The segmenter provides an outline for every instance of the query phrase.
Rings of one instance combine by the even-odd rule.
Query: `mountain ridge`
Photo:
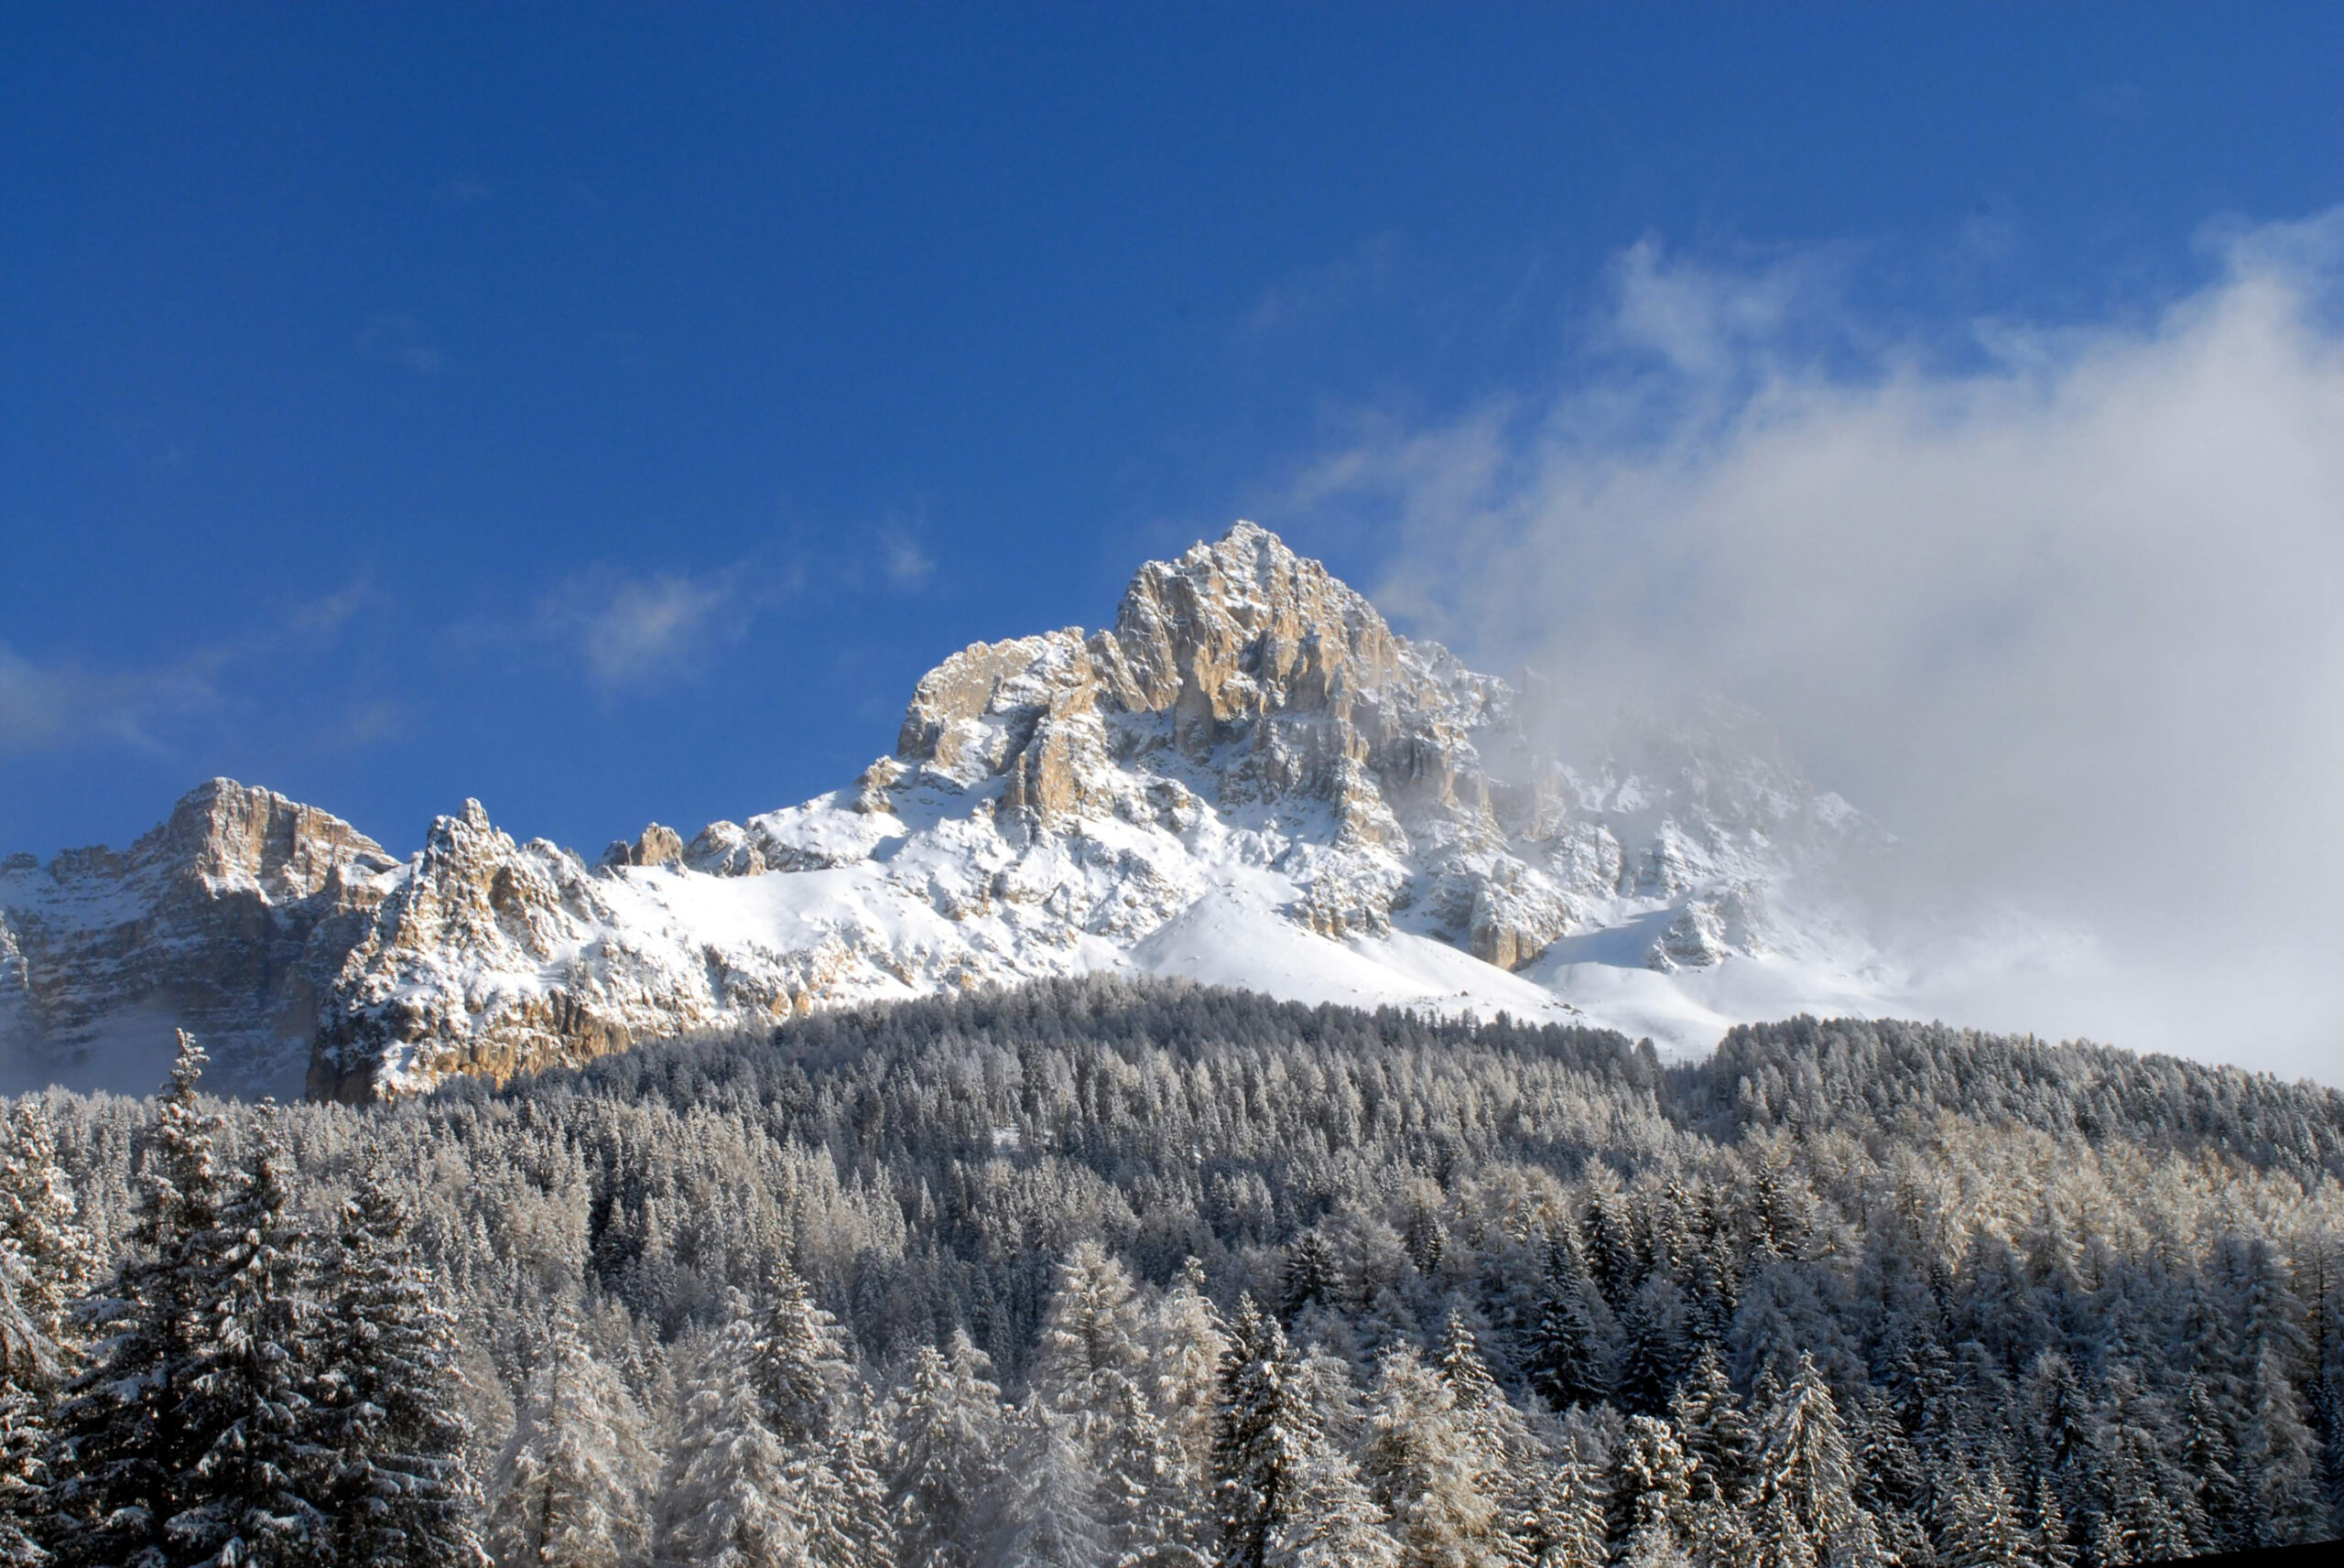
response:
[[[1769,999],[1861,993],[1867,949],[1832,881],[1832,867],[1885,838],[1859,811],[1775,759],[1709,732],[1664,735],[1645,766],[1559,759],[1535,740],[1516,688],[1390,626],[1367,599],[1258,525],[1242,521],[1218,540],[1138,569],[1110,625],[975,643],[942,660],[915,687],[893,752],[829,795],[684,835],[656,824],[591,861],[544,840],[516,841],[470,800],[402,863],[339,817],[225,779],[201,785],[126,856],[102,849],[0,863],[0,1032],[22,1073],[97,1061],[114,1036],[165,1015],[206,1028],[234,1086],[353,1099],[593,1057],[646,1037],[804,1013],[817,1008],[1100,970],[1170,974],[1316,1000],[1623,1024],[1686,1049],[1712,1043],[1731,1015],[1687,1000],[1728,972]]]

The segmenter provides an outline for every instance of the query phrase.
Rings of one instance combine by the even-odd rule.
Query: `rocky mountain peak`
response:
[[[325,891],[355,869],[369,872],[386,871],[396,862],[380,845],[342,819],[264,788],[244,786],[233,779],[214,778],[180,797],[166,822],[136,843],[126,860],[131,867],[164,870],[200,881],[207,892],[255,888],[274,904],[304,900]]]
[[[132,849],[0,862],[0,1033],[50,1059],[166,1016],[196,1027],[241,1086],[286,1092],[290,1066],[314,1095],[350,1099],[581,1060],[646,1036],[750,1026],[827,1006],[1104,968],[1176,975],[1298,997],[1564,1019],[1630,995],[1721,1025],[1676,989],[1730,966],[1822,962],[1849,948],[1812,896],[1833,847],[1871,831],[1854,810],[1715,725],[1573,765],[1532,742],[1514,691],[1432,643],[1400,636],[1365,598],[1253,523],[1137,569],[1105,630],[1069,629],[969,645],[917,682],[890,754],[840,790],[687,836],[656,822],[589,863],[548,841],[515,841],[475,800],[438,819],[404,865],[336,817],[224,780],[201,786]]]
[[[280,1087],[298,1081],[315,1031],[319,1001],[392,881],[396,862],[374,840],[333,815],[220,777],[184,795],[166,820],[123,852],[98,846],[60,853],[45,870],[15,856],[0,874],[0,1072],[17,1079],[109,1082],[104,1058],[134,1019],[168,1016],[204,1033],[223,1066],[218,1076],[226,1087]]]

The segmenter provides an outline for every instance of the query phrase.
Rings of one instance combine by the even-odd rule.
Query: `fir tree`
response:
[[[214,1148],[222,1119],[203,1108],[197,1094],[205,1055],[192,1036],[180,1032],[177,1056],[146,1142],[131,1252],[105,1293],[89,1302],[77,1325],[97,1342],[92,1362],[71,1384],[55,1419],[51,1459],[60,1556],[66,1565],[137,1563],[157,1567],[196,1561],[172,1536],[171,1524],[182,1512],[214,1500],[195,1472],[218,1433],[190,1419],[195,1379],[204,1371],[218,1285],[222,1191]]]
[[[1533,1568],[1601,1568],[1607,1559],[1607,1497],[1593,1469],[1574,1455],[1564,1459],[1554,1472],[1536,1504],[1533,1516]]]
[[[331,1554],[329,1519],[320,1505],[328,1483],[328,1465],[312,1399],[320,1325],[308,1254],[311,1240],[291,1209],[287,1155],[271,1106],[253,1156],[234,1195],[222,1208],[209,1296],[197,1316],[194,1366],[178,1417],[190,1435],[204,1441],[179,1510],[165,1526],[176,1548],[224,1568],[271,1568],[316,1561]]]
[[[1686,1454],[1668,1422],[1641,1415],[1629,1418],[1627,1441],[1620,1456],[1614,1486],[1615,1508],[1622,1512],[1622,1563],[1660,1565],[1687,1560],[1694,1518],[1692,1480],[1698,1463]]]
[[[2241,1545],[2237,1528],[2244,1505],[2236,1473],[2236,1455],[2210,1389],[2202,1377],[2192,1373],[2184,1387],[2179,1419],[2181,1442],[2175,1459],[2180,1471],[2195,1483],[2194,1507],[2187,1521],[2193,1539],[2208,1550],[2233,1550]]]
[[[640,1487],[654,1470],[636,1403],[612,1370],[591,1354],[573,1324],[557,1323],[541,1363],[525,1386],[514,1433],[499,1460],[488,1527],[488,1547],[500,1568],[625,1568],[645,1557],[649,1533]]]
[[[1881,1556],[1875,1522],[1855,1503],[1850,1452],[1837,1406],[1811,1354],[1801,1352],[1793,1376],[1762,1412],[1752,1501],[1760,1519],[1762,1549],[1777,1561],[1788,1561],[1804,1550],[1836,1565],[1877,1563]],[[1765,1536],[1786,1529],[1796,1531],[1804,1546]]]
[[[993,1536],[1001,1474],[1003,1413],[997,1387],[990,1379],[990,1364],[962,1331],[955,1331],[949,1356],[930,1346],[918,1351],[895,1423],[895,1436],[890,1456],[890,1495],[898,1526],[900,1560],[906,1568],[962,1568]]]
[[[2326,1511],[2320,1486],[2320,1456],[2317,1438],[2303,1419],[2297,1396],[2274,1348],[2266,1348],[2257,1358],[2249,1382],[2251,1404],[2239,1435],[2238,1460],[2249,1512],[2254,1520],[2254,1544],[2265,1547],[2297,1544],[2324,1536]]]
[[[1201,1568],[1206,1560],[1197,1547],[1193,1499],[1197,1479],[1178,1442],[1162,1421],[1137,1381],[1119,1374],[1109,1374],[1102,1386],[1105,1408],[1100,1412],[1096,1447],[1100,1509],[1107,1568]]]
[[[844,1359],[843,1338],[833,1316],[814,1303],[807,1283],[786,1261],[775,1264],[767,1283],[763,1318],[754,1344],[751,1375],[765,1406],[769,1427],[786,1444],[797,1446],[820,1443],[830,1435],[832,1412],[852,1375]]]
[[[1490,1465],[1449,1382],[1421,1362],[1412,1348],[1403,1347],[1384,1356],[1372,1398],[1372,1414],[1364,1469],[1371,1489],[1388,1515],[1406,1568],[1501,1568],[1510,1557],[1498,1499],[1491,1487]]]
[[[19,1303],[16,1285],[19,1271],[16,1259],[0,1253],[0,1568],[38,1568],[50,1555],[39,1542],[49,1513],[47,1410],[60,1375],[60,1354]]]
[[[1350,1458],[1326,1431],[1323,1415],[1314,1411],[1313,1378],[1290,1350],[1280,1325],[1248,1297],[1243,1298],[1223,1361],[1212,1465],[1213,1508],[1217,1541],[1213,1561],[1222,1568],[1397,1568],[1398,1551],[1379,1508]]]
[[[379,1163],[370,1160],[338,1218],[330,1286],[332,1319],[325,1339],[320,1390],[325,1439],[332,1447],[333,1558],[342,1568],[467,1568],[485,1559],[477,1536],[480,1498],[463,1457],[471,1435],[456,1401],[462,1388],[455,1359],[455,1318],[440,1304],[437,1282],[408,1238],[408,1213],[385,1184]]]
[[[69,1339],[68,1309],[86,1293],[99,1273],[93,1243],[81,1219],[72,1185],[60,1161],[54,1127],[43,1104],[28,1097],[18,1101],[11,1113],[6,1144],[0,1151],[0,1250],[12,1252],[23,1267],[15,1285],[18,1306],[35,1330],[54,1345]]]
[[[2000,1473],[1991,1467],[1980,1472],[1959,1467],[1940,1479],[1937,1497],[1939,1561],[1943,1568],[2041,1568],[2042,1561],[2035,1536],[2024,1524]]]
[[[1293,1384],[1296,1367],[1280,1325],[1246,1296],[1241,1299],[1235,1322],[1231,1326],[1220,1376],[1220,1396],[1211,1466],[1219,1568],[1265,1568],[1274,1529],[1285,1514],[1303,1444]]]
[[[2094,1564],[2153,1561],[2189,1555],[2194,1547],[2187,1534],[2185,1510],[2191,1483],[2169,1464],[2157,1438],[2164,1414],[2130,1365],[2118,1365],[2107,1375],[2098,1409],[2091,1459],[2090,1512],[2087,1528],[2088,1559]]]
[[[1330,1301],[1335,1281],[1335,1266],[1323,1238],[1314,1230],[1302,1235],[1287,1249],[1279,1281],[1279,1314],[1286,1323],[1292,1324],[1308,1307]]]
[[[2026,1422],[2032,1467],[2057,1494],[2064,1519],[2071,1529],[2087,1514],[2087,1473],[2091,1461],[2095,1421],[2090,1403],[2066,1355],[2047,1348],[2039,1352],[2022,1380],[2020,1392]]]
[[[1847,1421],[1854,1497],[1858,1507],[1874,1519],[1884,1554],[1913,1568],[1923,1568],[1930,1551],[1925,1518],[1931,1499],[1928,1471],[1895,1416],[1892,1403],[1883,1390],[1868,1385],[1856,1390],[1848,1405]]]
[[[1739,1402],[1714,1346],[1704,1346],[1689,1377],[1673,1394],[1668,1415],[1688,1456],[1695,1462],[1692,1485],[1697,1501],[1737,1507],[1750,1482],[1751,1434]]]
[[[812,1560],[799,1514],[803,1500],[791,1481],[787,1452],[768,1423],[765,1401],[754,1377],[757,1338],[747,1301],[734,1291],[729,1314],[684,1405],[682,1424],[668,1467],[659,1519],[657,1562],[674,1568],[805,1568]]]
[[[1548,1245],[1536,1314],[1526,1347],[1525,1362],[1532,1387],[1556,1409],[1601,1400],[1610,1391],[1602,1365],[1603,1353],[1589,1299],[1593,1287],[1567,1227],[1558,1225]]]

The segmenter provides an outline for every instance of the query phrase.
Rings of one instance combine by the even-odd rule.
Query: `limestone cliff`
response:
[[[914,689],[894,749],[845,788],[795,806],[684,834],[655,823],[589,863],[548,841],[516,842],[470,801],[402,865],[334,817],[221,781],[198,791],[125,857],[95,849],[0,873],[0,1028],[43,1062],[92,1052],[110,1028],[186,1022],[252,1085],[280,1087],[302,1054],[309,1093],[348,1099],[588,1059],[649,1034],[754,1026],[819,1006],[1102,968],[1194,976],[1307,998],[1574,1018],[1568,969],[1586,959],[1670,977],[1844,949],[1847,935],[1796,874],[1873,830],[1785,762],[1707,732],[1655,735],[1639,752],[1562,761],[1532,743],[1513,688],[1392,629],[1366,599],[1251,523],[1217,540],[1137,571],[1107,630],[1066,630],[971,646],[943,660]]]
[[[112,1083],[107,1056],[148,1035],[168,1043],[173,1021],[202,1034],[215,1061],[215,1081],[248,1092],[298,1090],[316,1031],[320,1006],[375,908],[397,882],[395,860],[342,820],[270,792],[216,778],[181,798],[167,821],[119,853],[103,846],[63,852],[43,868],[27,854],[0,862],[0,1049],[15,1079]]]

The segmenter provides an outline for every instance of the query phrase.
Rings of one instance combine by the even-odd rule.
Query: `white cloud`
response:
[[[660,571],[638,576],[599,566],[570,578],[539,602],[535,622],[537,634],[575,650],[593,684],[607,690],[647,685],[685,673],[715,647],[737,639],[747,628],[755,608],[739,567],[704,574]]]
[[[187,666],[124,673],[95,672],[72,662],[35,662],[0,643],[0,753],[20,754],[69,748],[96,741],[120,742],[152,751],[159,745],[154,732],[157,723],[212,711],[219,701],[207,660]]]
[[[29,657],[0,643],[0,754],[21,754],[110,742],[158,752],[236,705],[240,670],[297,647],[309,651],[331,641],[352,619],[375,603],[378,596],[364,577],[339,591],[292,606],[276,627],[261,626],[237,640],[198,646],[151,665],[94,669],[69,657]]]
[[[2086,1031],[2135,1044],[2344,1076],[2344,967],[2333,955],[2344,876],[2344,212],[2212,239],[2217,276],[2147,319],[2054,330],[1981,322],[1958,353],[1866,335],[1813,258],[1739,274],[1672,261],[1648,243],[1620,257],[1604,341],[1638,351],[1553,400],[1501,397],[1430,427],[1363,420],[1357,439],[1310,466],[1293,499],[1312,510],[1369,509],[1396,525],[1400,549],[1384,594],[1412,622],[1490,662],[1532,661],[1582,693],[1721,691],[1773,715],[1816,773],[1898,828],[1937,889],[2023,898],[2100,934],[2100,971],[2054,976],[2034,998],[2046,1030]]]
[[[899,590],[909,590],[922,586],[932,574],[936,563],[916,537],[902,528],[891,525],[881,529],[877,535],[882,556],[883,569],[889,584]]]

